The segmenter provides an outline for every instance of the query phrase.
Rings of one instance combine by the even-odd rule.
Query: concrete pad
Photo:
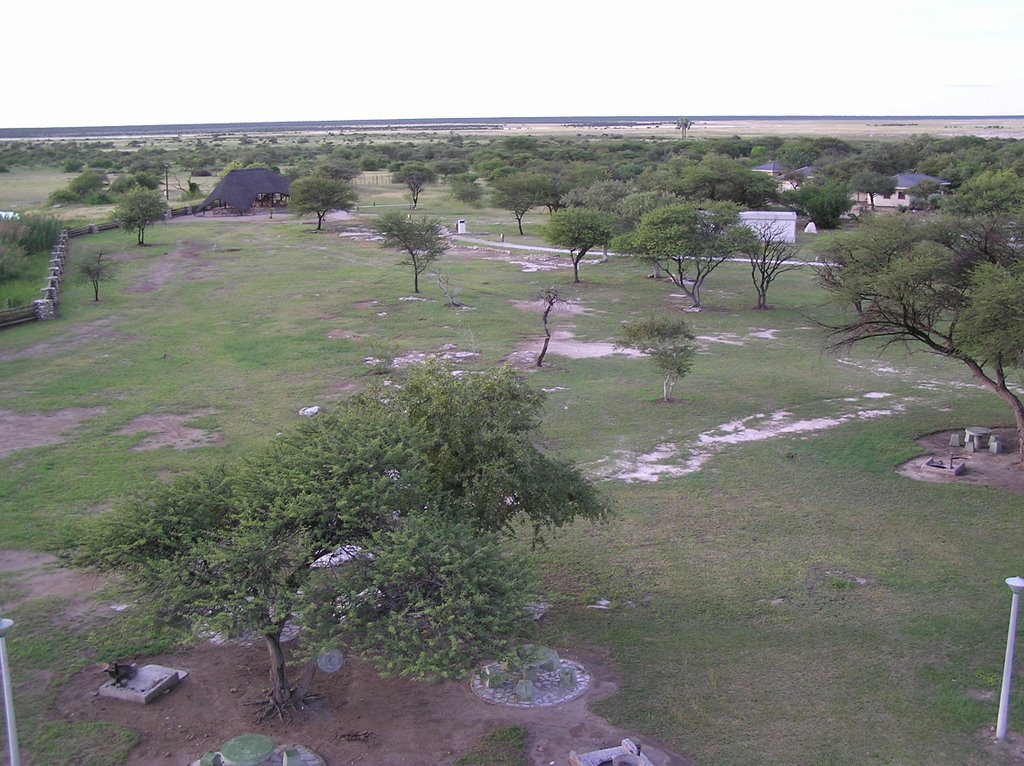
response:
[[[142,704],[146,704],[160,694],[174,687],[188,675],[187,671],[179,670],[157,665],[147,665],[138,669],[134,677],[121,686],[116,685],[113,681],[108,681],[99,688],[99,695],[103,696]]]

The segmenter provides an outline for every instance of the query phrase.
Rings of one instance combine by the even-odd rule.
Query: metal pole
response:
[[[1004,580],[1012,592],[1012,598],[1001,691],[996,731],[996,739],[1001,742],[1006,739],[1007,731],[1007,723],[1012,672],[1015,638],[1019,607],[1019,596],[1024,587],[1024,580],[1020,577],[1012,577]]]
[[[0,676],[2,676],[6,725],[10,756],[10,766],[20,766],[20,761],[13,701],[13,694],[6,650],[5,636],[14,623],[8,619],[0,619]]]

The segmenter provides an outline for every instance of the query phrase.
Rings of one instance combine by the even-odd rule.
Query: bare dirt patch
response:
[[[92,594],[100,590],[105,582],[96,574],[69,570],[59,566],[57,558],[49,554],[12,550],[0,550],[0,573],[11,576],[11,590],[0,598],[0,614],[30,600],[51,597],[68,597]]]
[[[997,487],[1017,495],[1024,495],[1024,468],[1021,464],[1018,452],[1018,440],[1015,428],[992,428],[994,434],[1002,436],[1004,451],[999,454],[993,454],[985,450],[970,454],[963,448],[954,448],[955,463],[962,459],[965,464],[965,470],[958,475],[924,466],[929,458],[949,462],[949,442],[951,434],[958,434],[962,443],[964,435],[963,429],[936,432],[917,439],[916,443],[923,449],[925,454],[908,461],[897,468],[897,472],[910,478],[923,481]]]
[[[151,268],[143,281],[127,289],[128,293],[145,293],[157,291],[172,278],[183,272],[186,281],[196,281],[209,277],[214,268],[214,264],[202,258],[202,253],[209,252],[209,246],[205,243],[179,241],[179,248],[162,256]]]
[[[26,358],[35,358],[64,353],[70,348],[93,341],[107,339],[122,340],[126,341],[133,340],[135,336],[115,330],[114,326],[121,321],[119,317],[112,316],[76,324],[74,328],[48,341],[39,343],[22,350],[0,354],[0,362]]]
[[[154,763],[186,763],[241,732],[265,733],[277,742],[301,743],[319,753],[330,764],[378,764],[419,766],[450,763],[488,731],[504,726],[523,725],[530,731],[529,761],[536,766],[566,766],[569,750],[588,750],[615,745],[625,736],[644,744],[644,752],[659,766],[684,766],[692,762],[675,755],[641,734],[621,730],[589,712],[588,703],[613,694],[617,687],[611,672],[596,653],[584,653],[579,659],[594,673],[594,688],[580,699],[553,707],[524,710],[490,705],[473,696],[467,682],[449,681],[433,684],[382,678],[360,661],[350,661],[335,675],[319,674],[313,692],[322,695],[306,710],[297,712],[289,724],[276,719],[256,726],[251,708],[243,703],[261,699],[266,682],[266,652],[260,647],[198,645],[182,653],[144,660],[189,671],[189,675],[178,688],[145,707],[97,696],[96,691],[104,679],[91,669],[73,676],[63,688],[56,711],[63,718],[110,721],[128,726],[140,734],[140,742],[127,761],[128,766],[150,766]]]
[[[223,443],[224,436],[218,433],[189,426],[188,422],[198,417],[215,414],[215,409],[202,409],[185,414],[175,415],[171,414],[141,415],[113,434],[118,435],[132,435],[142,433],[149,434],[139,444],[133,447],[133,451],[144,451],[167,447],[182,450]]]
[[[0,457],[25,449],[56,444],[64,442],[67,433],[86,420],[101,415],[106,411],[106,407],[93,407],[89,408],[69,408],[48,413],[33,413],[26,415],[21,415],[5,410],[0,410],[0,432],[5,435],[0,441]]]

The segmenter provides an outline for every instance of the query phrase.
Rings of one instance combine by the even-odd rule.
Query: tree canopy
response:
[[[593,247],[607,246],[613,235],[615,227],[615,218],[607,213],[584,208],[569,208],[552,214],[545,228],[545,236],[548,242],[556,247],[568,249],[573,266],[574,283],[579,283],[579,263]]]
[[[437,176],[434,169],[424,163],[413,162],[402,165],[393,175],[394,182],[404,184],[409,190],[413,209],[417,208],[419,197],[426,185],[435,181]]]
[[[166,207],[163,197],[159,191],[151,190],[140,187],[134,187],[126,193],[114,211],[114,217],[124,230],[133,230],[137,232],[137,244],[143,247],[145,230],[149,224],[162,218]]]
[[[327,213],[333,210],[347,211],[353,207],[358,198],[357,192],[347,180],[329,175],[325,172],[318,172],[311,175],[298,179],[290,185],[289,209],[299,217],[314,212],[317,217],[317,231],[321,230],[323,221]]]
[[[526,213],[533,208],[544,203],[546,198],[544,192],[545,186],[544,179],[530,173],[516,172],[492,181],[492,201],[495,206],[511,211],[516,219],[520,235],[523,235],[522,220]]]
[[[379,216],[372,225],[374,230],[383,238],[383,247],[403,252],[408,258],[403,262],[413,267],[414,275],[414,292],[419,293],[419,278],[428,266],[447,252],[449,245],[449,241],[443,230],[443,225],[439,219],[423,217],[416,219],[399,210],[391,210]]]
[[[622,337],[616,343],[617,347],[634,349],[650,357],[654,363],[665,375],[663,383],[663,402],[670,402],[673,388],[676,382],[690,371],[696,352],[695,337],[682,317],[674,316],[659,316],[634,321],[625,325]]]
[[[701,305],[702,289],[707,277],[733,253],[750,251],[755,234],[748,228],[739,224],[737,205],[726,202],[708,202],[703,204],[681,204],[656,209],[642,216],[634,231],[616,240],[612,245],[616,249],[649,259],[665,270],[672,280],[693,302],[698,309]]]
[[[827,264],[820,272],[821,283],[841,305],[853,306],[853,314],[830,326],[834,349],[867,341],[908,344],[963,363],[978,382],[999,396],[1013,411],[1024,460],[1024,406],[1007,378],[1011,368],[1020,367],[1024,345],[1024,321],[1019,300],[1024,264],[1014,238],[1024,219],[1009,216],[921,221],[905,216],[870,217],[852,231],[836,235],[821,252]]]
[[[460,673],[483,651],[493,650],[523,618],[523,606],[533,592],[530,579],[518,564],[502,555],[495,536],[516,531],[521,520],[532,525],[534,538],[578,516],[601,519],[608,510],[594,487],[572,466],[540,453],[531,441],[540,414],[541,396],[505,368],[457,377],[439,364],[411,370],[401,387],[375,387],[284,432],[260,452],[144,488],[93,523],[82,535],[78,563],[121,572],[163,617],[191,625],[198,633],[261,634],[268,650],[271,684],[267,713],[301,704],[312,680],[312,670],[294,689],[289,682],[280,640],[287,622],[301,625],[302,659],[345,643],[376,661],[381,671],[423,677]]]
[[[786,193],[786,199],[811,219],[819,229],[835,229],[840,225],[843,215],[849,212],[853,205],[848,185],[833,181],[808,184]]]

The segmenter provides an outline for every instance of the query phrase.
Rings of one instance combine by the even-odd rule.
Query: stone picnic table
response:
[[[965,446],[969,448],[973,443],[973,447],[980,450],[982,447],[982,440],[986,438],[990,438],[992,433],[991,429],[983,427],[965,427]]]

